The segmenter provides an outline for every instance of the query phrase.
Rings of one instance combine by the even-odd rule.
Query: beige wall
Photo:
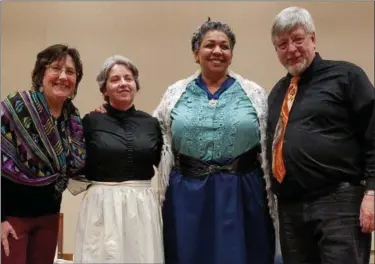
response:
[[[83,114],[101,104],[102,99],[95,81],[96,74],[105,58],[113,54],[122,54],[133,60],[140,69],[141,92],[137,96],[136,107],[150,112],[157,104],[163,92],[169,84],[194,72],[197,68],[192,59],[189,40],[193,31],[210,16],[214,20],[219,20],[229,23],[236,34],[238,42],[235,51],[232,69],[270,90],[276,81],[284,75],[285,71],[279,64],[270,39],[270,26],[275,15],[283,8],[297,3],[217,2],[192,3],[182,2],[61,2],[41,2],[37,3],[15,2],[6,2],[1,5],[1,86],[2,98],[11,91],[30,88],[30,75],[35,59],[36,53],[48,45],[60,42],[71,44],[79,49],[84,63],[84,76],[75,102]],[[349,60],[364,68],[372,82],[374,82],[374,14],[373,3],[347,3],[303,3],[299,2],[298,5],[309,9],[315,19],[317,30],[317,44],[318,50],[324,58]],[[82,196],[75,197],[65,192],[62,209],[65,215],[64,252],[72,252],[77,215]]]

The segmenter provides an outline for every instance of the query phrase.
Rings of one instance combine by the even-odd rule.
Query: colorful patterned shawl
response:
[[[32,186],[41,186],[55,183],[56,189],[59,195],[65,190],[69,177],[73,176],[78,173],[83,169],[86,155],[81,119],[79,113],[70,100],[64,104],[62,115],[63,119],[62,125],[64,133],[60,133],[50,112],[43,94],[37,91],[24,91],[11,94],[4,99],[1,103],[1,152],[2,158],[1,162],[2,168],[1,167],[2,176],[20,184]]]

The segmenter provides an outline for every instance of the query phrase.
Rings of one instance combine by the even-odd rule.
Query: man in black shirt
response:
[[[345,264],[369,263],[371,243],[371,233],[374,229],[375,152],[375,89],[362,69],[352,63],[341,61],[324,60],[315,50],[315,28],[311,16],[307,10],[295,7],[283,9],[277,16],[272,27],[272,40],[280,62],[289,73],[279,81],[271,91],[268,101],[269,106],[267,136],[267,158],[273,173],[272,188],[278,199],[280,226],[280,241],[284,264]]]

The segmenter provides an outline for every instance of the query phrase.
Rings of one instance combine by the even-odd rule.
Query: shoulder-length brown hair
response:
[[[77,75],[76,86],[72,96],[72,100],[76,95],[78,86],[82,78],[83,74],[83,67],[78,50],[62,44],[56,44],[46,48],[38,53],[34,68],[32,72],[32,88],[35,90],[39,90],[42,85],[44,76],[45,74],[46,66],[50,65],[53,61],[59,60],[66,57],[67,55],[71,56],[74,63]]]

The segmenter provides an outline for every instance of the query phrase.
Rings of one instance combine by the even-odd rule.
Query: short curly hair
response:
[[[220,31],[226,34],[229,40],[229,42],[231,50],[233,50],[236,43],[236,39],[235,35],[229,25],[221,22],[215,21],[211,21],[211,17],[208,17],[208,20],[199,27],[193,34],[191,41],[191,48],[193,52],[196,52],[199,48],[201,44],[203,38],[207,32],[212,31]]]

